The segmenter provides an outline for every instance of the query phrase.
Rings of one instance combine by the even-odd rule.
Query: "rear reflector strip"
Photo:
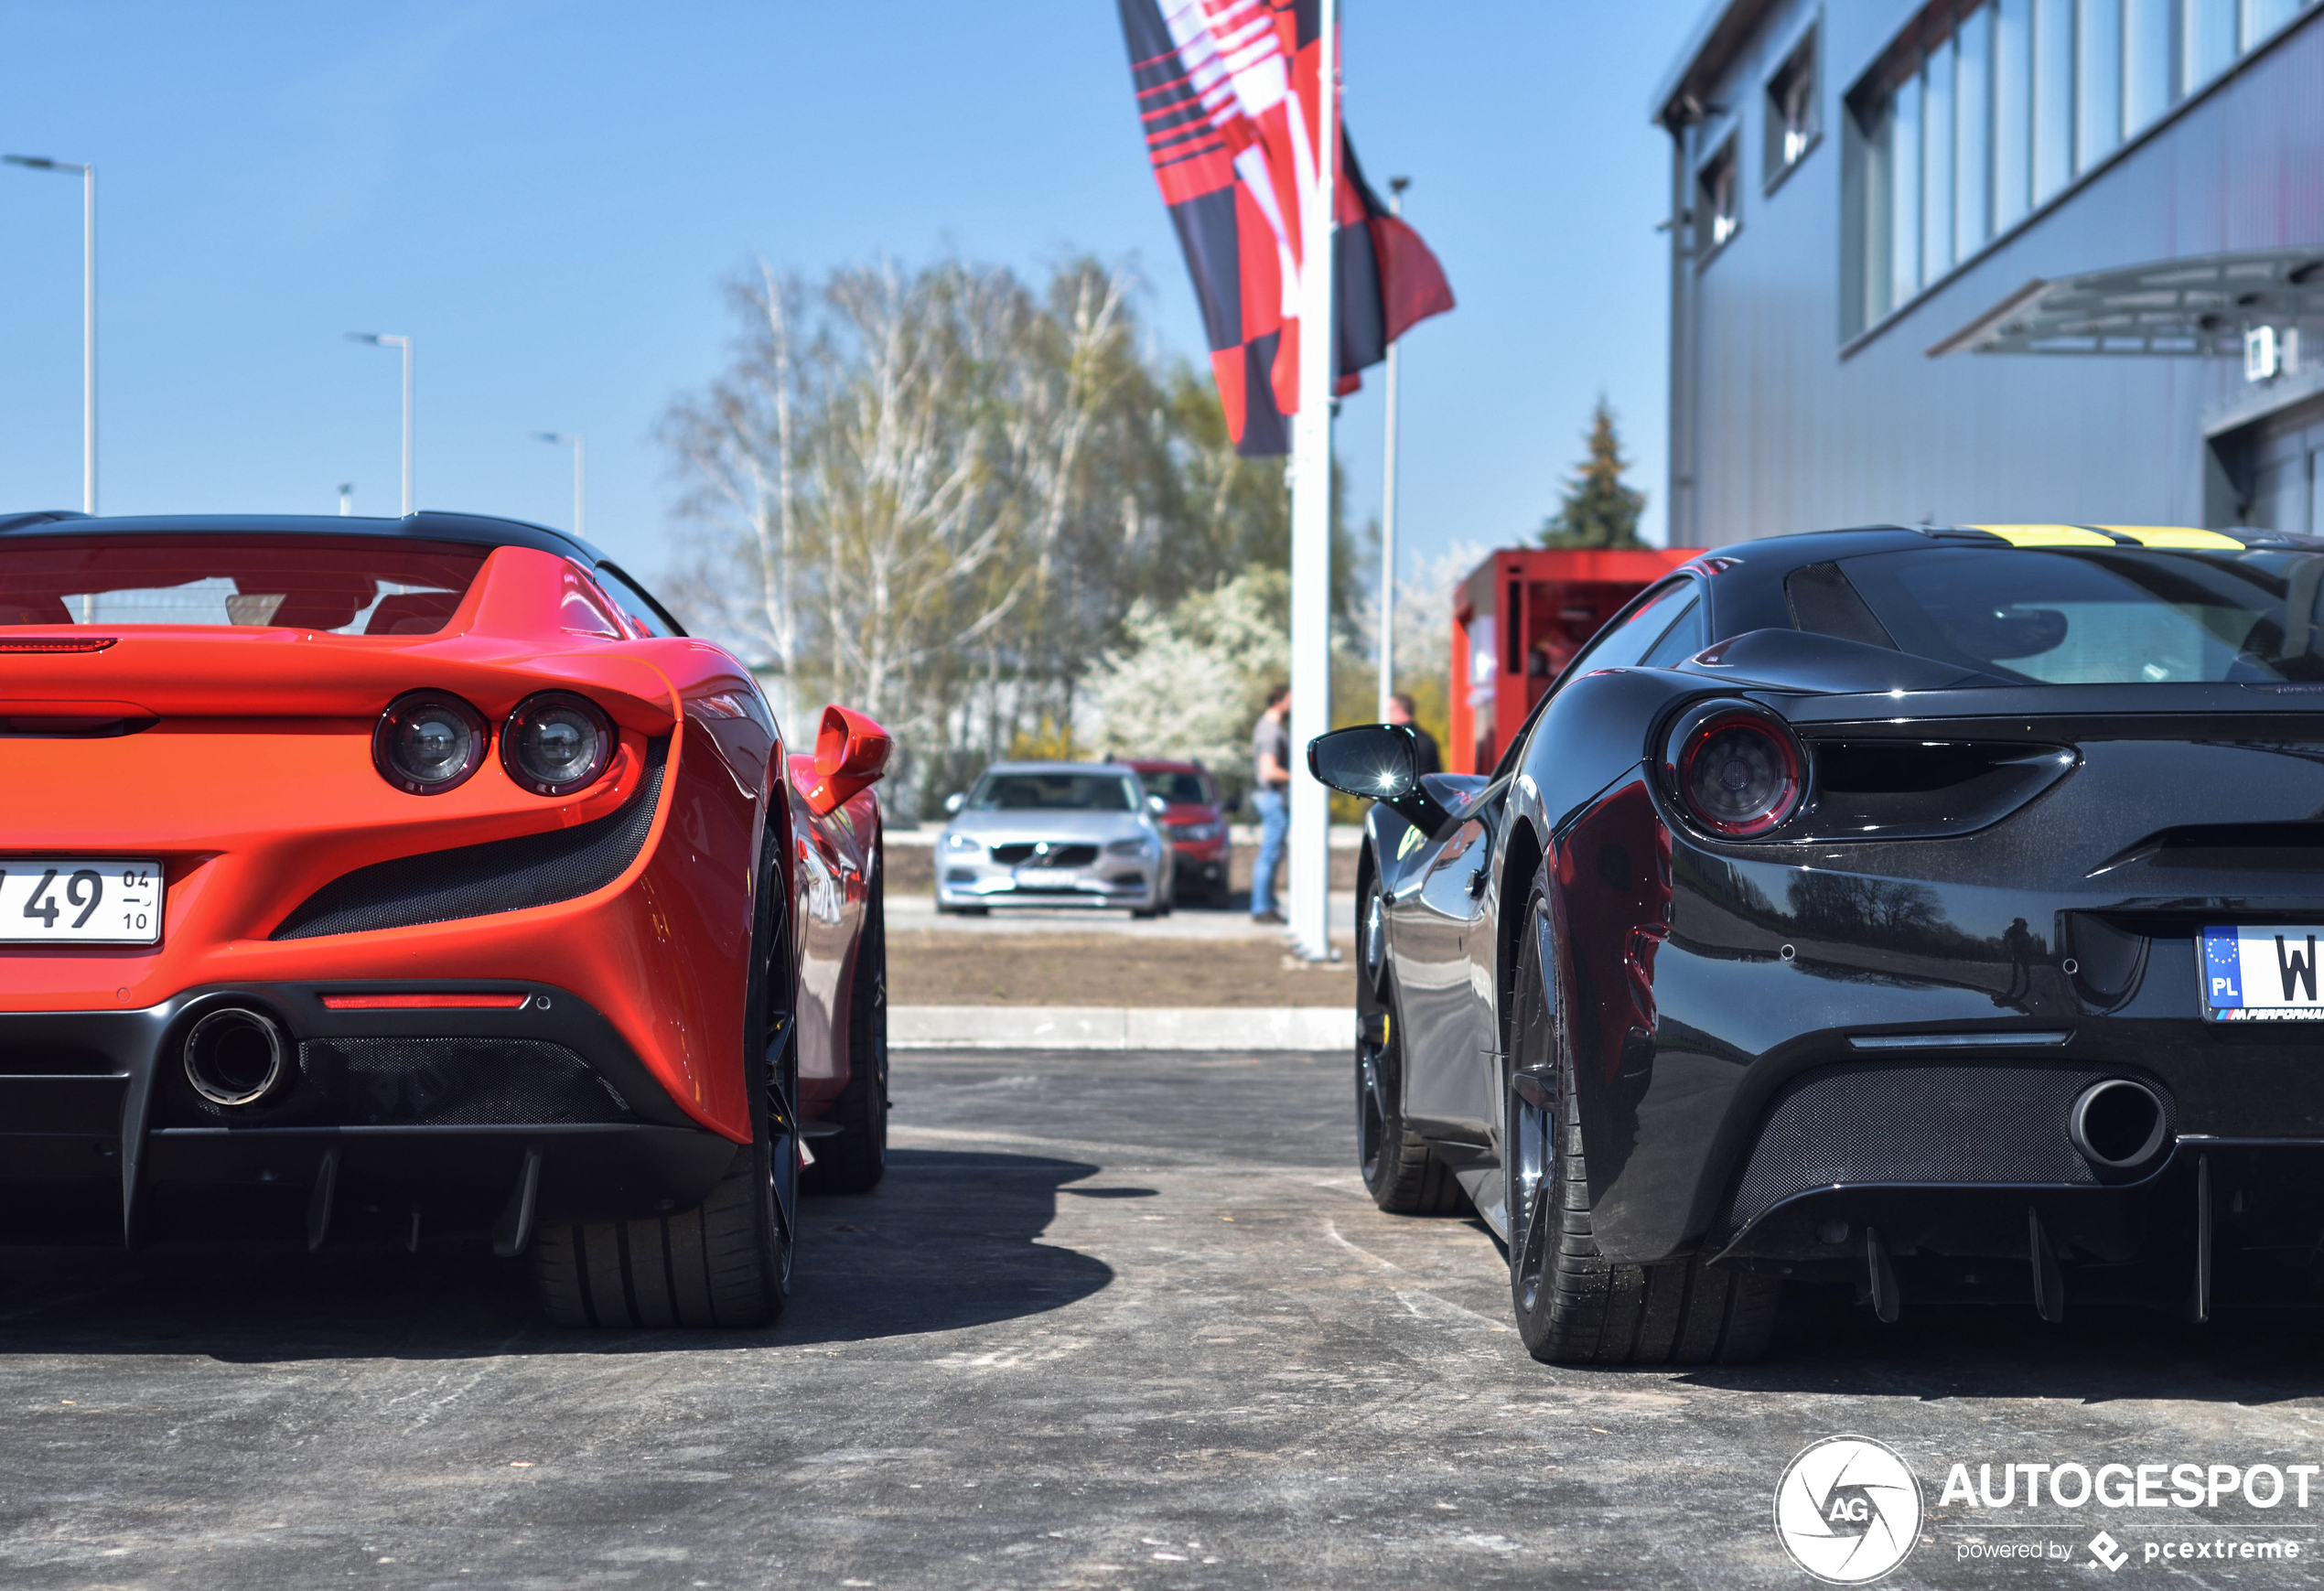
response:
[[[2071,1030],[2050,1031],[1907,1033],[1871,1035],[1852,1034],[1847,1037],[1851,1048],[1858,1050],[1991,1048],[2061,1046],[2072,1037]]]
[[[86,654],[101,651],[116,644],[116,638],[50,638],[47,639],[0,639],[0,653]]]
[[[444,1009],[520,1009],[526,1005],[531,995],[524,994],[435,993],[400,994],[321,994],[320,1003],[328,1010]]]

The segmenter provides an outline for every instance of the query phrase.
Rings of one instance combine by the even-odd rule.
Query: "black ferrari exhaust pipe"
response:
[[[2091,1085],[2077,1097],[2070,1113],[2069,1130],[2073,1146],[2099,1171],[2117,1174],[2134,1172],[2151,1164],[2163,1150],[2167,1118],[2161,1100],[2146,1084],[2125,1079],[2109,1079]]]
[[[183,1066],[190,1085],[206,1101],[223,1109],[257,1106],[284,1090],[295,1071],[291,1044],[280,1023],[257,1009],[229,1005],[208,1013],[189,1029],[183,1046]]]

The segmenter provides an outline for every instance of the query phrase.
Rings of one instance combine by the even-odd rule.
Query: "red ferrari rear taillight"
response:
[[[1741,706],[1700,712],[1680,725],[1673,736],[1674,754],[1665,764],[1675,794],[1696,822],[1718,836],[1741,839],[1767,834],[1796,812],[1804,793],[1803,764],[1799,747],[1787,727],[1758,711]]]
[[[593,702],[570,693],[550,692],[534,695],[521,703],[503,726],[500,748],[502,764],[515,783],[535,794],[553,797],[571,796],[596,781],[610,764],[617,741],[611,721]]]
[[[478,710],[456,695],[442,692],[417,690],[396,699],[382,714],[373,732],[373,763],[383,779],[401,790],[416,795],[440,794],[460,786],[483,762],[490,732],[488,723]]]

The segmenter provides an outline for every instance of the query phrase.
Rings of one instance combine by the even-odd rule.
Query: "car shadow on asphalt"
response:
[[[2324,1366],[2315,1349],[2320,1317],[2314,1310],[2226,1309],[2201,1326],[2157,1311],[2122,1307],[2071,1308],[2059,1326],[2041,1322],[2031,1307],[1955,1306],[1908,1309],[1890,1326],[1840,1294],[1788,1288],[1774,1340],[1765,1360],[1752,1365],[1705,1367],[1681,1378],[1688,1383],[1725,1389],[1919,1398],[2039,1398],[2093,1403],[2160,1398],[2251,1406],[2324,1395]]]
[[[589,1331],[556,1328],[539,1314],[527,1263],[495,1259],[482,1242],[424,1244],[416,1254],[387,1242],[335,1242],[313,1255],[296,1242],[162,1242],[134,1252],[89,1248],[0,1248],[0,1356],[179,1354],[252,1363],[339,1359],[470,1359],[501,1355],[663,1353],[743,1347],[834,1344],[966,1328],[1043,1314],[1106,1287],[1114,1273],[1097,1258],[1043,1242],[1061,1188],[1098,1172],[1096,1165],[1026,1154],[891,1150],[887,1178],[871,1194],[804,1199],[791,1303],[774,1327],[749,1330]]]

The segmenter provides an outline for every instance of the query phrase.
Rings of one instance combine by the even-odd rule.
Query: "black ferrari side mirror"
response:
[[[1415,736],[1408,726],[1379,724],[1345,728],[1318,736],[1307,746],[1308,771],[1321,783],[1344,794],[1392,803],[1416,790],[1418,780]]]
[[[1308,744],[1308,771],[1320,782],[1340,793],[1379,801],[1432,836],[1447,813],[1422,786],[1417,769],[1416,739],[1410,726],[1380,724],[1343,728],[1319,736]]]

